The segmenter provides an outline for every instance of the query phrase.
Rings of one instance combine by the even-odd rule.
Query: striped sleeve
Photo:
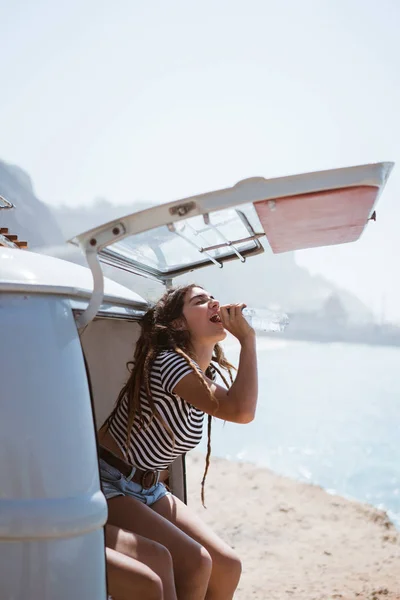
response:
[[[166,392],[173,393],[173,390],[180,380],[188,374],[194,372],[194,370],[183,357],[174,351],[164,353],[160,365],[160,373],[162,386]]]

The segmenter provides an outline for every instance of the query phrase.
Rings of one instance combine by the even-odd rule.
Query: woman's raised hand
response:
[[[247,305],[242,303],[240,304],[229,304],[220,306],[220,312],[219,312],[222,323],[225,329],[235,337],[242,343],[248,336],[254,336],[255,334],[254,330],[245,319],[242,313],[242,309]]]

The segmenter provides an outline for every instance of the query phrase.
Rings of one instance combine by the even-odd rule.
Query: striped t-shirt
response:
[[[155,407],[163,421],[174,434],[174,443],[168,430],[155,418],[151,419],[152,414],[145,390],[141,388],[140,399],[144,426],[140,426],[139,417],[135,417],[131,434],[129,449],[126,444],[128,416],[127,409],[127,397],[124,398],[110,424],[109,430],[122,452],[126,461],[140,469],[159,470],[166,469],[178,456],[192,449],[200,442],[202,435],[204,412],[190,404],[172,392],[179,381],[194,370],[181,355],[172,350],[167,350],[159,353],[154,361],[150,376],[150,386]],[[213,380],[216,373],[211,366]]]

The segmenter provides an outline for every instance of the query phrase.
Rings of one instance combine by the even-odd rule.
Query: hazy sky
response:
[[[162,202],[230,185],[251,175],[269,177],[327,168],[387,160],[398,162],[378,206],[378,222],[371,224],[360,242],[346,246],[297,252],[298,262],[350,289],[375,310],[400,321],[400,205],[400,2],[396,0],[208,0],[99,1],[0,0],[1,35],[0,158],[23,167],[32,177],[37,195],[49,204],[83,205],[99,195],[115,203]]]

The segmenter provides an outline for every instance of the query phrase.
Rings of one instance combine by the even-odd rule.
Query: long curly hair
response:
[[[157,419],[169,434],[174,445],[174,435],[157,410],[151,393],[151,373],[154,362],[157,356],[161,351],[169,349],[173,350],[182,356],[192,368],[206,390],[210,398],[218,408],[218,403],[207,382],[198,371],[193,362],[196,358],[191,342],[189,330],[177,329],[173,324],[179,319],[184,319],[183,312],[185,296],[192,289],[199,286],[194,284],[169,289],[152,308],[147,311],[141,322],[142,329],[141,334],[137,342],[133,359],[126,364],[130,374],[128,380],[119,393],[115,407],[105,423],[108,429],[124,399],[127,398],[128,408],[127,447],[129,447],[134,423],[136,418],[140,427],[146,427],[140,400],[140,391],[144,388],[152,413],[150,424],[152,419]],[[222,347],[217,343],[214,347],[212,358],[212,365],[228,389],[233,382],[232,372],[235,368],[225,357]],[[204,473],[201,484],[201,499],[205,507],[205,496],[204,492],[206,476],[209,468],[211,452],[211,436],[212,416],[208,415],[207,431],[208,435],[207,450]],[[207,377],[212,378],[212,370],[209,365],[205,373]],[[229,381],[225,376],[221,369],[227,373]]]

